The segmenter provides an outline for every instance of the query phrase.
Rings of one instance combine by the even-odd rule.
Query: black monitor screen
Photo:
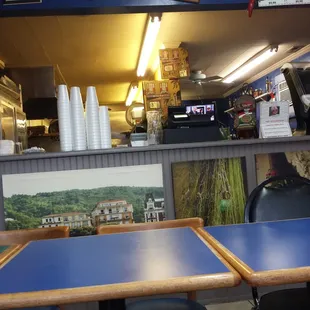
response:
[[[214,104],[208,104],[204,105],[192,105],[186,106],[186,112],[187,114],[198,115],[202,115],[213,114],[214,116]]]

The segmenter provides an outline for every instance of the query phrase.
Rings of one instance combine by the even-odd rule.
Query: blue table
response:
[[[310,219],[302,219],[298,220],[294,220],[271,222],[223,226],[200,228],[204,237],[242,276],[250,285],[255,286],[276,285],[280,284],[299,283],[310,281]]]
[[[234,286],[240,284],[240,277],[224,260],[220,259],[206,245],[206,241],[190,228],[174,228],[139,232],[38,241],[29,243],[21,252],[0,269],[0,308],[12,308],[20,306],[39,306],[122,298],[168,293],[184,292],[205,289]]]

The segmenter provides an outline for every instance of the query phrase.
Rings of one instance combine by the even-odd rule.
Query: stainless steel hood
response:
[[[57,118],[57,103],[55,83],[55,74],[54,69],[51,65],[47,67],[19,68],[10,68],[6,69],[7,75],[16,83],[22,85],[23,109],[27,116],[27,119],[45,119],[43,118],[53,119]]]

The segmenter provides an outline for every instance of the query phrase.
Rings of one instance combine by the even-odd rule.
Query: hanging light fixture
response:
[[[145,74],[149,61],[151,55],[153,50],[154,45],[156,41],[158,33],[160,28],[161,20],[161,16],[151,16],[153,15],[149,16],[148,21],[147,27],[144,38],[142,47],[141,49],[139,61],[137,69],[137,76],[142,78]]]
[[[278,50],[278,46],[272,46],[265,49],[250,59],[237,69],[225,77],[222,81],[224,83],[231,83],[236,80],[240,78],[253,69],[270,58],[275,55]]]
[[[126,106],[130,106],[134,100],[137,94],[138,90],[138,86],[139,85],[131,83],[130,87],[127,97],[126,102]]]

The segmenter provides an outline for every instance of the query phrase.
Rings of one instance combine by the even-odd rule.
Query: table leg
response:
[[[197,296],[196,291],[191,291],[193,292],[188,292],[187,295],[187,299],[189,300],[196,301],[197,300]]]
[[[125,299],[118,299],[114,300],[111,300],[99,301],[99,310],[126,310]]]

